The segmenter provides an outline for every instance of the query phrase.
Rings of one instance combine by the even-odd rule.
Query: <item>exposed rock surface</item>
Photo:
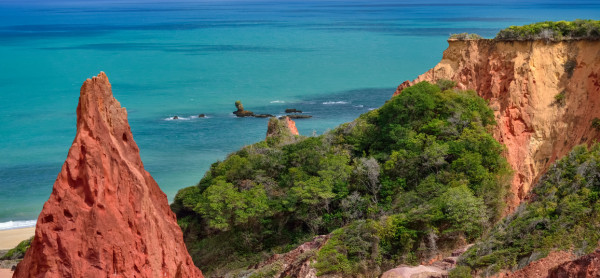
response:
[[[285,109],[285,113],[302,113],[303,111],[295,109],[296,108],[287,108],[289,109]]]
[[[413,267],[409,266],[405,266],[396,268],[389,270],[382,274],[381,278],[439,278],[448,277],[448,272],[437,267],[420,265]]]
[[[281,277],[279,278],[290,277],[316,278],[317,270],[311,265],[314,263],[316,254],[329,238],[329,235],[322,235],[320,236],[316,236],[312,241],[304,243],[295,249],[287,253],[274,255],[267,260],[252,267],[257,275],[266,270],[269,270],[269,277]]]
[[[298,131],[296,127],[295,122],[286,116],[279,119],[275,118],[271,118],[268,123],[266,138],[277,136],[288,136],[299,135]]]
[[[549,271],[548,276],[550,278],[575,277],[600,277],[600,249],[597,249],[596,251],[590,254],[584,256],[572,261],[566,262],[553,269]]]
[[[563,251],[556,251],[549,254],[549,255],[543,258],[536,261],[530,263],[523,268],[514,272],[507,272],[499,274],[493,277],[500,278],[525,278],[536,277],[540,278],[544,277],[548,277],[549,270],[565,262],[567,262],[573,259],[574,255],[571,253]],[[576,277],[574,276],[556,276],[559,277]],[[584,277],[589,277],[587,276],[581,276]]]
[[[591,126],[594,118],[600,118],[600,41],[577,40],[556,42],[529,41],[468,40],[470,41],[449,41],[449,47],[444,53],[440,63],[413,81],[401,83],[394,95],[398,94],[406,87],[421,81],[435,82],[440,79],[450,79],[456,81],[459,89],[475,89],[479,95],[488,100],[490,105],[495,112],[498,125],[494,135],[499,141],[507,146],[506,155],[508,161],[515,171],[511,189],[513,195],[509,203],[508,211],[512,211],[527,195],[531,187],[554,161],[568,153],[575,145],[592,142],[600,137],[600,132]]]
[[[61,171],[58,176],[49,199],[45,204],[37,222],[35,237],[23,260],[16,269],[15,277],[204,277],[193,263],[184,244],[182,234],[174,214],[170,209],[167,198],[150,175],[144,168],[127,120],[127,112],[112,95],[111,86],[106,75],[101,73],[96,77],[86,80],[81,88],[77,116],[77,133]]]

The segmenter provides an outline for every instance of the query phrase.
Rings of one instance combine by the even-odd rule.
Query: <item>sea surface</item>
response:
[[[256,112],[282,115],[286,107],[299,109],[314,117],[295,121],[300,133],[306,135],[320,134],[381,105],[390,98],[397,85],[433,67],[440,59],[450,33],[474,32],[491,39],[501,28],[546,20],[600,19],[600,3],[596,1],[281,1],[49,1],[0,0],[0,230],[33,225],[49,195],[75,135],[76,109],[80,87],[84,80],[103,71],[109,76],[115,96],[128,111],[130,124],[145,166],[171,200],[179,189],[196,184],[212,163],[243,146],[264,139],[268,119],[233,117],[234,102],[241,99],[246,109]],[[207,118],[197,118],[200,113],[206,114]]]

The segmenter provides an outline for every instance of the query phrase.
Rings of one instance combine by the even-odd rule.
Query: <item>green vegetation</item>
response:
[[[411,86],[379,108],[318,137],[299,137],[292,143],[271,139],[245,147],[213,165],[197,186],[182,189],[177,195],[172,207],[177,214],[193,259],[206,273],[215,275],[250,265],[275,253],[287,252],[316,235],[332,233],[331,238],[315,256],[318,273],[335,273],[347,276],[376,272],[403,263],[415,263],[440,251],[449,250],[465,240],[470,242],[484,234],[502,215],[510,170],[501,154],[504,149],[487,131],[495,124],[493,113],[475,92],[451,90],[456,84],[440,81],[439,86],[424,82]]]
[[[596,129],[596,130],[600,130],[600,118],[594,118],[592,121],[592,127]]]
[[[564,91],[562,91],[554,96],[554,103],[558,105],[564,105],[566,96],[566,91],[562,90]]]
[[[576,60],[572,59],[568,59],[570,60],[567,60],[563,66],[564,66],[565,73],[567,73],[568,78],[571,78],[573,74],[574,70],[577,65],[577,64]]]
[[[584,20],[578,19],[574,21],[559,21],[555,22],[549,21],[542,22],[521,26],[511,26],[500,31],[495,38],[501,40],[534,40],[538,39],[553,40],[582,39],[600,39],[600,21],[596,20]]]
[[[544,257],[553,250],[569,250],[580,256],[594,251],[600,238],[600,144],[596,144],[588,150],[583,146],[578,146],[568,155],[553,165],[533,190],[532,199],[527,203],[520,206],[515,213],[507,217],[502,221],[480,242],[463,254],[460,263],[478,271],[485,276],[490,275],[504,269],[515,269],[522,268],[530,262]]]
[[[20,242],[16,247],[8,251],[5,255],[0,258],[0,260],[10,260],[21,259],[24,257],[27,250],[30,246],[33,239],[33,237],[30,237],[32,238]]]
[[[473,33],[469,34],[470,33],[461,33],[457,34],[451,34],[449,37],[449,39],[454,40],[474,40],[483,39],[483,37],[477,34]]]

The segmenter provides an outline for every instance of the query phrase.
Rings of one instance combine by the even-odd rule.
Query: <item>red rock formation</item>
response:
[[[299,133],[296,127],[295,122],[288,117],[285,117],[284,119],[286,123],[288,129],[291,133],[293,135],[299,135]]]
[[[494,278],[525,278],[536,277],[540,278],[544,277],[548,277],[549,271],[553,268],[561,264],[569,261],[573,259],[574,255],[571,253],[563,251],[556,251],[549,254],[549,255],[543,258],[536,261],[530,263],[523,268],[514,272],[507,272],[496,275]],[[558,277],[576,277],[574,276],[555,276]]]
[[[184,244],[182,233],[169,206],[167,198],[150,175],[144,168],[127,120],[127,112],[112,95],[111,86],[106,75],[101,73],[96,77],[85,81],[81,89],[77,114],[77,133],[61,171],[54,185],[50,198],[45,204],[37,222],[35,237],[22,262],[18,266],[13,277],[204,277],[193,263]]]
[[[268,124],[266,137],[281,136],[288,136],[299,135],[299,134],[294,121],[286,116],[279,119],[273,117],[269,120]]]
[[[406,87],[421,81],[435,82],[440,79],[450,79],[456,81],[459,89],[475,89],[479,95],[488,100],[490,105],[495,112],[498,125],[494,135],[497,140],[506,145],[506,158],[515,171],[511,189],[513,195],[509,201],[509,211],[515,208],[527,195],[531,187],[554,161],[568,153],[575,145],[592,142],[600,137],[599,131],[591,126],[594,119],[600,117],[600,41],[564,41],[560,42],[524,41],[468,40],[470,41],[449,41],[449,47],[444,53],[440,63],[413,81],[402,83],[394,95],[398,94]]]
[[[600,277],[600,249],[597,249],[595,252],[579,258],[575,260],[561,264],[561,265],[549,271],[548,276],[550,278],[575,277],[581,278],[588,277]]]

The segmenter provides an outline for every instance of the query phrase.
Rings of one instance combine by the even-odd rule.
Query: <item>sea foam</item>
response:
[[[321,104],[328,105],[335,105],[344,104],[348,104],[348,102],[344,101],[326,101],[328,102],[324,102]]]
[[[37,221],[35,220],[28,220],[24,221],[16,221],[0,222],[0,230],[8,230],[22,228],[33,227],[35,226]]]

